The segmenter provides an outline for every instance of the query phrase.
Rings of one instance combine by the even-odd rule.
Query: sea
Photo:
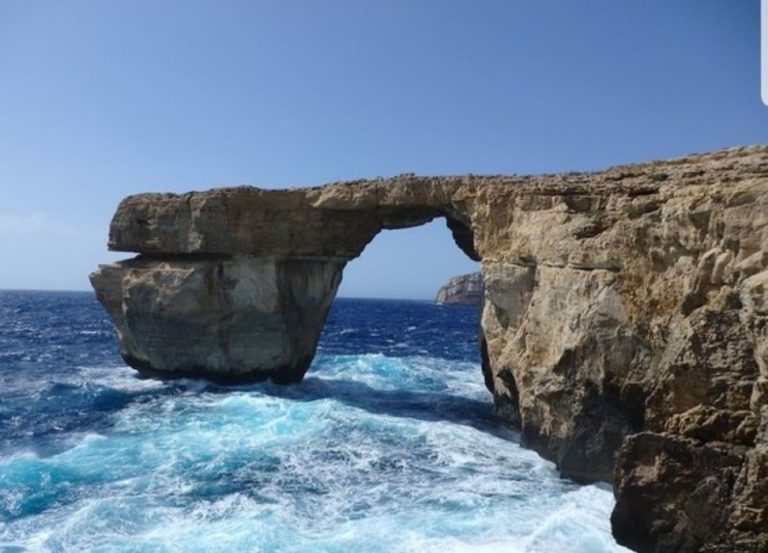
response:
[[[625,551],[611,537],[609,518],[614,502],[609,486],[579,484],[559,477],[554,465],[519,445],[519,435],[493,416],[491,395],[484,387],[476,344],[478,308],[413,301],[337,299],[333,305],[314,361],[303,383],[286,387],[265,382],[231,387],[193,379],[164,381],[142,378],[120,359],[111,322],[91,293],[2,291],[0,295],[0,552],[412,552],[607,553]]]

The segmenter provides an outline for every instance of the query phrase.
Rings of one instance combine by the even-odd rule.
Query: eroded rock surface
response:
[[[380,229],[409,227],[444,216],[459,248],[481,262],[485,293],[480,340],[484,375],[498,414],[520,427],[525,443],[556,462],[563,474],[577,479],[614,481],[617,504],[612,519],[616,539],[640,551],[768,551],[768,146],[753,146],[664,161],[615,167],[602,172],[520,177],[417,177],[412,175],[291,190],[225,189],[179,195],[144,194],[127,198],[120,205],[110,229],[110,249],[144,254],[135,260],[102,267],[91,280],[117,328],[123,354],[136,368],[185,374],[254,376],[294,382],[305,372],[345,262],[357,256]]]
[[[287,383],[301,380],[314,355],[319,335],[340,280],[343,263],[327,260],[272,259],[244,256],[226,258],[162,260],[142,257],[103,267],[91,277],[98,298],[111,314],[116,327],[122,355],[129,364],[143,371],[161,376],[200,376],[229,381],[270,378]]]
[[[484,296],[483,287],[483,278],[480,272],[456,276],[451,278],[441,287],[436,295],[435,302],[439,304],[456,304],[481,305]]]

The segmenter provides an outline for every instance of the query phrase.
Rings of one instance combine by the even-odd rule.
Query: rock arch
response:
[[[271,378],[285,383],[298,381],[306,371],[344,266],[382,229],[414,226],[444,216],[459,248],[481,262],[486,294],[480,336],[483,370],[498,413],[520,427],[526,443],[557,463],[563,473],[578,479],[615,481],[617,504],[612,523],[618,540],[642,551],[698,550],[723,551],[736,542],[745,550],[768,550],[768,492],[764,475],[768,472],[768,146],[752,146],[657,162],[615,167],[602,172],[533,176],[400,177],[331,184],[317,188],[274,190],[240,187],[182,194],[144,194],[124,199],[110,225],[109,249],[139,253],[134,259],[102,267],[90,277],[98,297],[114,321],[123,357],[136,368],[160,375],[189,374],[228,379]]]
[[[418,226],[443,216],[458,246],[470,257],[479,261],[468,216],[450,199],[461,186],[461,179],[425,179],[405,175],[392,179],[330,185],[321,189],[265,190],[250,187],[228,188],[179,195],[147,194],[126,198],[120,205],[110,227],[109,249],[141,253],[136,258],[102,267],[90,277],[100,299],[114,320],[124,360],[142,372],[160,376],[203,376],[224,381],[242,381],[269,378],[284,384],[301,380],[311,363],[327,312],[336,293],[346,263],[361,254],[366,245],[382,230]]]

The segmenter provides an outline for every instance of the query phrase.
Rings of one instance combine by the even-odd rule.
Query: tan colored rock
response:
[[[128,363],[143,372],[159,376],[202,376],[223,381],[236,381],[271,378],[278,382],[296,382],[302,378],[313,358],[324,321],[341,278],[342,263],[331,261],[286,259],[280,260],[239,256],[225,259],[188,260],[184,259],[162,260],[141,258],[103,266],[90,277],[98,298],[110,313],[115,324],[122,355]]]
[[[768,537],[765,493],[768,383],[768,146],[751,146],[664,161],[614,167],[602,172],[533,176],[396,177],[289,190],[262,190],[245,187],[179,195],[145,194],[124,199],[110,228],[110,249],[143,253],[137,260],[103,268],[92,277],[95,289],[116,324],[123,354],[134,366],[177,374],[269,376],[286,381],[297,380],[306,369],[344,263],[359,254],[380,230],[418,225],[444,216],[459,248],[481,262],[485,293],[480,340],[483,372],[498,414],[521,428],[523,439],[572,478],[614,481],[618,503],[612,519],[617,539],[641,551],[762,551]]]

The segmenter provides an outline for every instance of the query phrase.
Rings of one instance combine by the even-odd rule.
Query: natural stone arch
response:
[[[101,267],[91,278],[98,297],[115,323],[123,355],[135,367],[171,374],[177,369],[208,377],[246,375],[291,382],[300,378],[309,363],[345,263],[357,256],[381,229],[418,225],[438,216],[448,217],[457,245],[482,261],[486,300],[480,331],[484,371],[498,412],[521,428],[525,441],[572,478],[616,481],[617,505],[611,521],[618,541],[644,551],[663,551],[669,548],[725,550],[735,542],[754,552],[768,547],[768,506],[764,478],[768,461],[768,146],[752,146],[659,162],[614,167],[602,172],[535,176],[398,177],[289,190],[225,189],[179,195],[146,194],[127,198],[119,207],[110,228],[110,249],[140,253],[135,259]],[[254,334],[260,336],[261,352],[250,358]]]
[[[462,185],[459,179],[436,179],[433,183],[407,175],[393,179],[302,190],[265,190],[243,187],[180,195],[148,194],[130,197],[121,203],[110,227],[110,249],[141,252],[136,258],[100,268],[91,278],[96,291],[116,324],[123,358],[132,366],[148,374],[163,376],[202,376],[223,381],[272,380],[283,383],[300,381],[311,363],[327,313],[334,298],[346,263],[361,254],[366,245],[382,230],[419,226],[438,218],[444,217],[458,247],[473,259],[479,260],[469,219],[451,198]]]

